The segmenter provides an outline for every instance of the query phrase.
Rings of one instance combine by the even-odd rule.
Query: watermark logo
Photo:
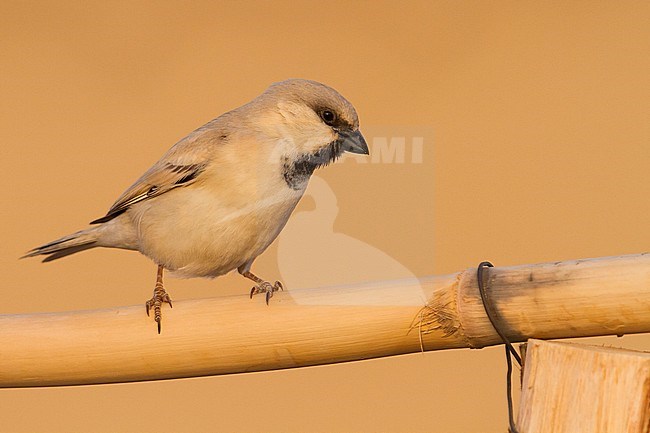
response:
[[[312,209],[298,211],[293,214],[278,238],[277,262],[282,281],[295,302],[306,305],[425,305],[426,298],[418,278],[405,266],[391,255],[372,245],[347,234],[335,231],[334,226],[339,210],[335,193],[325,180],[315,175],[311,179],[303,200],[311,201],[313,205]],[[332,290],[322,291],[316,296],[309,290],[293,290],[291,289],[356,285],[374,281],[378,283],[362,284],[358,290]],[[398,294],[388,291],[381,295],[382,287],[390,287],[389,280],[400,280],[405,289]]]
[[[420,136],[408,137],[403,136],[385,137],[372,137],[370,144],[370,157],[363,158],[359,156],[355,157],[358,163],[387,164],[403,164],[407,163],[416,164],[421,164],[423,161],[424,137]]]
[[[335,229],[335,222],[339,214],[338,200],[335,192],[324,179],[315,174],[311,178],[301,203],[278,237],[277,264],[285,289],[295,302],[306,305],[425,305],[427,300],[419,279],[401,262],[388,252],[349,234]],[[344,153],[343,160],[352,159],[356,163],[366,165],[368,170],[374,165],[381,165],[382,175],[391,178],[389,164],[398,169],[411,165],[422,165],[429,156],[433,143],[433,130],[428,127],[362,127],[361,131],[369,147],[369,155]],[[400,286],[405,288],[398,293],[388,290],[394,280],[400,280]],[[349,289],[337,290],[337,287],[354,286]],[[373,220],[376,225],[381,219]],[[367,215],[362,217],[372,221]],[[320,286],[328,290],[318,290]]]
[[[422,164],[426,156],[425,153],[433,146],[433,132],[431,127],[374,127],[361,128],[368,143],[370,153],[369,157],[365,155],[347,155],[348,158],[353,158],[358,164]]]

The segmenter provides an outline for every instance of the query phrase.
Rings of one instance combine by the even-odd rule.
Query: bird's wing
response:
[[[173,189],[189,185],[195,182],[204,171],[209,162],[212,151],[224,137],[219,134],[214,134],[214,129],[208,128],[208,124],[189,135],[175,145],[156,163],[119,197],[109,210],[106,215],[91,222],[90,224],[97,224],[106,222],[125,212],[133,204],[159,196]]]

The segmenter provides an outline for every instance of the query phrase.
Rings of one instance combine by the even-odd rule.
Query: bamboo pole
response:
[[[522,384],[522,391],[517,427],[521,433],[568,433],[572,432],[591,433],[623,432],[628,433],[647,433],[650,429],[650,353],[606,347],[599,347],[577,344],[529,340]]]
[[[478,348],[501,343],[484,312],[477,287],[475,267],[451,275],[404,281],[382,282],[319,289],[293,290],[277,293],[267,308],[260,296],[250,301],[246,295],[176,302],[173,309],[163,308],[163,333],[158,336],[155,326],[141,305],[90,311],[0,316],[0,387],[21,387],[107,383],[201,376],[278,369],[341,362],[424,351],[466,347]],[[497,268],[489,269],[488,289],[491,301],[507,335],[514,341],[523,341],[531,337],[543,339],[650,332],[650,254],[635,255]]]

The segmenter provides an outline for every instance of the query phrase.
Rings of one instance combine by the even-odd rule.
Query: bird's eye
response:
[[[336,116],[334,112],[330,110],[321,110],[320,115],[323,120],[326,124],[331,125],[335,122],[336,118]]]

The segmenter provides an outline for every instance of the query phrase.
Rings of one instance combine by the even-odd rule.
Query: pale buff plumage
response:
[[[358,118],[354,107],[336,91],[318,82],[294,79],[274,84],[254,100],[213,120],[191,133],[175,145],[139,179],[121,195],[105,216],[93,221],[94,226],[31,250],[26,256],[46,255],[45,262],[90,248],[106,247],[136,250],[149,257],[159,266],[158,279],[154,296],[146,305],[156,310],[156,320],[160,326],[160,304],[171,301],[162,286],[162,270],[167,269],[182,277],[216,277],[235,269],[257,283],[252,293],[267,292],[267,300],[282,284],[272,285],[250,273],[251,264],[279,234],[306,189],[309,178],[314,169],[332,162],[344,151],[368,153],[367,146],[358,129]]]

